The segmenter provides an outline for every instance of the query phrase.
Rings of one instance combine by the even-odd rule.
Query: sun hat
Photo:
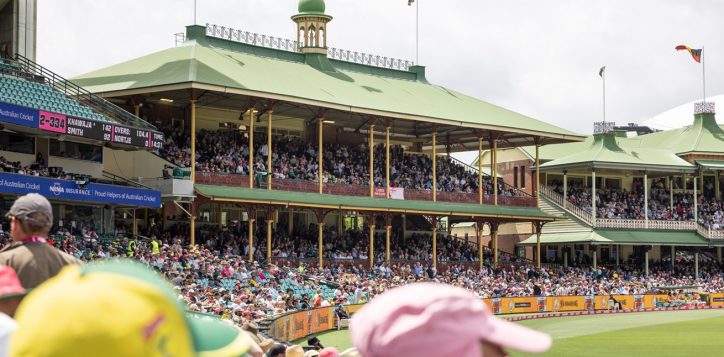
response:
[[[354,315],[350,323],[351,340],[360,354],[366,357],[397,356],[441,356],[478,357],[482,355],[481,342],[487,342],[505,348],[534,353],[546,351],[551,345],[552,341],[549,335],[494,317],[481,299],[475,297],[465,289],[442,284],[428,283],[416,283],[392,289],[378,296]]]
[[[302,346],[298,345],[291,345],[293,346],[289,346],[286,348],[285,357],[303,357],[304,355],[304,351]]]
[[[59,274],[44,283],[27,295],[19,307],[15,317],[19,327],[10,340],[11,350],[9,355],[18,356],[167,356],[245,356],[251,345],[240,328],[209,315],[188,312],[171,287],[160,275],[139,263],[129,261],[114,260],[91,263],[86,265],[69,265],[62,269]]]
[[[22,296],[26,294],[26,289],[23,288],[15,271],[12,267],[8,266],[0,266],[0,299],[4,299],[9,298]]]

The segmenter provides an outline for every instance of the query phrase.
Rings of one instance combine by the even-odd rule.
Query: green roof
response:
[[[712,169],[719,170],[724,169],[724,161],[720,160],[696,160],[696,163],[706,169]]]
[[[216,201],[232,201],[236,202],[303,207],[355,211],[369,211],[434,215],[472,217],[481,217],[517,220],[553,220],[556,218],[546,214],[537,208],[525,207],[482,205],[465,203],[437,202],[363,197],[310,193],[245,188],[225,186],[204,185],[196,184],[195,188],[198,194]]]
[[[169,87],[180,84],[210,85],[214,90],[319,106],[347,112],[432,122],[459,127],[486,129],[527,134],[560,140],[580,140],[584,137],[575,133],[426,81],[423,67],[413,66],[408,72],[328,59],[323,55],[304,54],[255,46],[208,36],[203,26],[189,26],[188,40],[182,45],[91,72],[74,78],[74,82],[94,93],[128,93],[133,90],[143,90],[147,93],[153,87]]]
[[[702,153],[713,153],[724,154],[724,129],[717,124],[714,113],[695,114],[693,124],[682,128],[659,132],[640,136],[630,139],[632,144],[638,144],[639,147],[646,147],[666,149],[676,154],[681,154],[697,152]]]
[[[298,12],[301,14],[324,14],[326,7],[324,0],[300,0],[298,6]]]
[[[553,160],[541,165],[541,170],[560,169],[579,167],[613,168],[634,169],[669,170],[684,170],[693,171],[695,166],[680,158],[668,150],[638,147],[634,148],[619,145],[619,140],[623,141],[627,138],[617,138],[614,133],[593,134],[593,140],[587,148],[569,148],[568,152],[574,153]]]
[[[541,244],[611,244],[634,245],[669,245],[692,246],[699,246],[720,245],[720,243],[711,242],[693,231],[686,231],[622,230],[596,229],[592,232],[588,232],[564,234],[541,234]],[[526,245],[536,245],[536,235],[532,235],[519,244]]]

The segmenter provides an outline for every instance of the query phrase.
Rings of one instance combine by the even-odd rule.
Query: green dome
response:
[[[324,0],[299,0],[298,11],[300,13],[325,13],[325,4]]]

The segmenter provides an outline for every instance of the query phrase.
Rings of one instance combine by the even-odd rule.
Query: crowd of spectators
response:
[[[641,180],[634,180],[631,189],[601,188],[596,188],[596,217],[606,219],[624,219],[641,220],[645,219],[645,200],[643,184]],[[652,181],[648,199],[648,219],[653,220],[682,221],[694,221],[694,200],[693,191],[671,193],[666,186],[664,178]],[[697,196],[698,203],[697,222],[707,228],[718,229],[724,228],[724,212],[722,208],[722,201],[716,198],[713,191],[709,192],[699,192]],[[567,184],[567,198],[568,202],[589,212],[591,211],[591,188],[583,186],[581,182]],[[553,181],[551,189],[563,196],[563,186],[561,181]]]
[[[14,173],[22,175],[46,177],[64,179],[73,180],[76,174],[67,173],[60,167],[49,167],[45,165],[45,161],[36,162],[29,165],[24,165],[18,161],[11,161],[0,155],[0,169],[4,172]],[[40,160],[42,160],[42,156],[40,156]]]

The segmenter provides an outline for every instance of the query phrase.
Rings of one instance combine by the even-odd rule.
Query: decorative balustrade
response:
[[[596,227],[601,228],[635,229],[667,230],[680,231],[689,231],[696,230],[696,224],[692,221],[677,221],[655,220],[648,220],[650,221],[642,220],[620,219],[606,219],[598,218],[596,221]]]
[[[196,179],[196,184],[204,184],[243,187],[249,187],[249,175],[197,172]],[[318,182],[303,180],[283,179],[272,179],[272,190],[313,193],[319,193]],[[324,183],[323,188],[323,194],[365,197],[369,197],[369,186],[337,183]],[[479,204],[479,196],[477,192],[445,192],[439,191],[436,198],[440,202],[449,202]],[[535,198],[531,196],[498,196],[498,204],[503,206],[536,207]],[[404,189],[403,194],[405,200],[432,201],[432,190],[426,190]],[[267,184],[267,177],[259,176],[254,183],[255,187],[265,189]],[[493,196],[485,193],[483,204],[493,205]],[[375,197],[384,197],[384,191],[380,188],[376,188],[383,193],[376,192]]]
[[[293,40],[251,32],[207,23],[206,26],[206,36],[262,47],[291,52],[299,52],[303,44]],[[408,71],[410,66],[414,65],[413,61],[399,59],[383,56],[369,54],[361,52],[334,48],[327,48],[327,58],[348,62],[377,67],[406,71]]]
[[[718,230],[709,228],[702,225],[698,224],[696,228],[698,234],[706,238],[711,239],[724,239],[724,230]]]

